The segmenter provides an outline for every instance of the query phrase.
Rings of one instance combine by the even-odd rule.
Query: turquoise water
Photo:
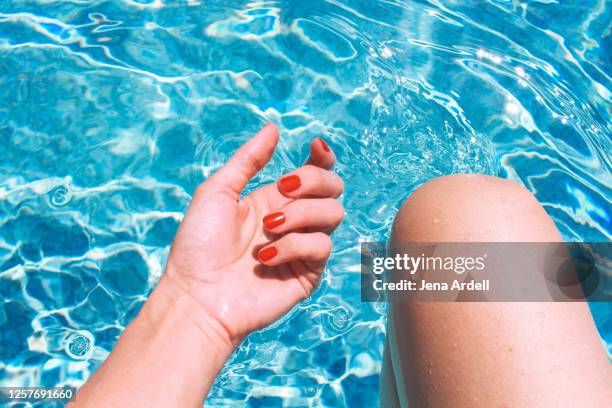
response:
[[[232,151],[268,120],[280,126],[283,137],[274,160],[250,186],[271,182],[306,159],[308,140],[323,135],[339,157],[337,169],[346,181],[346,220],[334,236],[334,253],[320,290],[274,326],[248,337],[221,374],[208,401],[211,406],[272,406],[372,406],[376,398],[384,336],[384,305],[359,302],[359,240],[381,241],[387,238],[392,219],[403,198],[424,181],[443,174],[466,172],[497,174],[521,181],[540,198],[567,240],[606,241],[611,239],[612,164],[610,4],[602,1],[429,1],[289,1],[285,2],[115,1],[5,1],[0,2],[0,296],[0,384],[5,385],[80,385],[104,359],[161,274],[171,240],[196,186],[224,162]],[[612,315],[610,305],[591,305],[606,347],[612,353]]]

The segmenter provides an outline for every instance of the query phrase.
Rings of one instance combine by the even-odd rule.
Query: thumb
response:
[[[228,191],[238,199],[242,191],[259,170],[263,168],[271,158],[278,143],[279,137],[279,133],[277,128],[273,123],[268,123],[255,135],[237,150],[227,163],[210,178],[207,184],[211,184],[213,188],[218,188]]]

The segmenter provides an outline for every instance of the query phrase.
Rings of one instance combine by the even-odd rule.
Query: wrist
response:
[[[225,335],[219,324],[202,312],[202,308],[195,304],[195,300],[165,275],[160,281],[138,315],[122,334],[109,357],[82,389],[78,393],[79,406],[103,407],[123,404],[127,401],[129,406],[201,406],[217,375],[235,348]]]
[[[205,312],[197,301],[177,278],[164,274],[143,308],[138,317],[154,328],[158,332],[164,332],[173,338],[179,338],[185,341],[193,353],[199,350],[206,354],[214,353],[218,358],[218,369],[222,368],[223,364],[231,355],[237,345],[230,337],[223,326],[217,321]]]

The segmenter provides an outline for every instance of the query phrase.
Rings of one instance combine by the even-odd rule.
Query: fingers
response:
[[[342,205],[338,200],[331,198],[324,198],[322,199],[305,199],[293,201],[289,203],[279,210],[266,215],[263,219],[264,226],[267,230],[276,234],[280,234],[305,228],[317,229],[329,232],[339,225],[344,217],[344,210]]]
[[[308,165],[312,165],[323,168],[328,170],[332,168],[336,160],[335,154],[334,153],[326,142],[322,138],[318,138],[311,141],[310,156],[306,164]]]
[[[288,175],[280,179],[277,185],[280,192],[288,198],[305,197],[336,197],[342,193],[344,186],[343,181],[334,173],[329,171],[335,163],[336,159],[335,155],[327,143],[321,138],[316,138],[311,143],[310,156],[305,165]]]
[[[327,234],[320,232],[314,232],[312,233],[292,233],[285,235],[276,241],[262,248],[258,253],[258,258],[261,263],[270,266],[274,266],[288,262],[298,260],[317,264],[324,265],[330,255],[332,243],[330,238]]]
[[[279,133],[277,127],[270,123],[262,128],[258,133],[237,150],[227,163],[205,183],[210,184],[217,188],[221,188],[228,191],[237,198],[250,180],[271,158],[278,143],[279,137]]]
[[[340,177],[334,172],[312,165],[306,165],[299,168],[293,172],[279,179],[277,186],[280,193],[289,198],[308,197],[336,197],[340,195],[344,188],[344,183]]]

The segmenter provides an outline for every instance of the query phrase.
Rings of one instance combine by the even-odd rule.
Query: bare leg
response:
[[[612,406],[612,366],[607,359],[586,303],[396,303],[390,308],[388,344],[396,382],[397,404],[412,407],[588,407]],[[551,242],[561,240],[560,234],[542,207],[532,195],[520,185],[493,177],[480,175],[457,175],[436,179],[423,186],[408,198],[396,217],[392,241],[397,242]],[[385,405],[390,399],[381,398]]]

